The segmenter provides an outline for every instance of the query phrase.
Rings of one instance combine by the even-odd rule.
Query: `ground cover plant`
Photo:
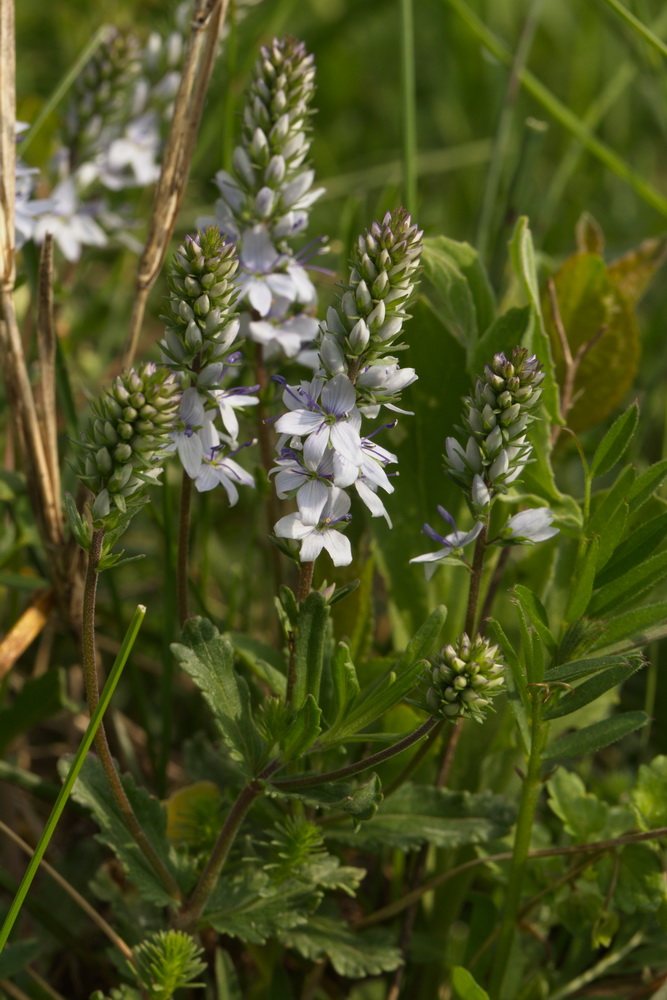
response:
[[[463,2],[216,2],[91,6],[0,2],[0,323],[3,353],[0,698],[0,997],[116,1000],[204,996],[221,1000],[458,998],[462,1000],[664,996],[667,973],[665,867],[667,776],[662,640],[667,632],[663,326],[664,174],[655,150],[664,137],[664,12],[657,3]]]

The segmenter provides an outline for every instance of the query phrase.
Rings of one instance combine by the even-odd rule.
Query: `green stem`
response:
[[[139,605],[135,612],[102,693],[97,702],[84,736],[63,784],[12,904],[0,931],[0,953],[6,943],[48,846],[84,761],[102,723],[102,717],[107,709],[137,635],[146,611],[145,607]]]
[[[192,894],[176,917],[175,924],[179,929],[190,931],[195,927],[218,880],[239,829],[252,804],[263,791],[262,780],[271,776],[281,765],[280,760],[274,760],[254,779],[244,787],[232,806],[212,852],[196,887]]]
[[[663,41],[646,25],[617,0],[604,0],[621,18],[644,38],[651,45],[664,56],[667,56],[667,44]]]
[[[311,591],[314,571],[315,561],[303,562],[301,567],[297,599],[299,603],[303,602],[308,596]]]
[[[275,526],[280,516],[280,509],[274,486],[269,477],[270,472],[274,463],[274,447],[270,429],[267,420],[267,394],[269,386],[269,377],[266,369],[262,345],[257,344],[255,351],[255,377],[259,387],[257,413],[257,429],[261,461],[268,485],[265,507],[268,525],[268,533],[272,534]],[[277,595],[282,582],[282,568],[279,550],[269,542],[271,564],[274,581],[274,590]]]
[[[402,752],[424,737],[439,724],[440,720],[432,715],[419,728],[406,736],[397,743],[360,761],[330,772],[291,779],[283,779],[271,783],[275,786],[285,791],[293,791],[352,776],[380,764]]]
[[[187,472],[183,470],[180,499],[177,568],[177,601],[179,622],[182,627],[189,615],[188,580],[190,521],[192,490],[192,481]]]
[[[100,702],[97,671],[95,633],[95,608],[99,563],[102,553],[104,530],[100,529],[93,532],[89,554],[88,566],[84,590],[82,622],[82,658],[87,700],[90,713],[94,718]],[[101,716],[95,736],[95,747],[112,793],[125,822],[134,839],[167,891],[176,898],[180,898],[180,891],[175,881],[150,843],[136,817],[121,781],[111,754]]]
[[[529,858],[530,843],[536,807],[541,788],[541,756],[548,734],[548,725],[543,725],[541,692],[533,692],[532,703],[533,710],[532,719],[531,746],[526,775],[524,779],[508,880],[508,887],[502,921],[489,986],[490,1000],[509,1000],[503,992],[503,985],[514,938],[523,884]]]
[[[475,628],[479,599],[481,580],[484,564],[488,526],[488,514],[483,527],[477,539],[474,552],[467,608],[465,622],[465,630],[472,641],[476,633]]]
[[[406,209],[414,216],[416,212],[417,186],[416,150],[417,146],[416,133],[416,102],[414,46],[414,21],[412,0],[400,0],[401,14],[401,65],[403,144],[404,196]]]

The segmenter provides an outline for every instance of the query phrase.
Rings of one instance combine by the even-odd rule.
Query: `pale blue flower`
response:
[[[453,517],[440,504],[437,509],[440,514],[455,530],[446,536],[441,536],[428,524],[424,524],[423,533],[444,547],[434,552],[411,558],[410,563],[425,563],[425,574],[427,579],[431,578],[437,568],[437,564],[449,564],[460,565],[462,561],[460,554],[463,548],[476,539],[482,531],[483,521],[476,521],[472,529],[467,532],[457,531]]]

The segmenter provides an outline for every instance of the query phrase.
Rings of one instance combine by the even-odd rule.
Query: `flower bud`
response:
[[[486,711],[490,706],[490,699],[502,692],[504,664],[500,660],[499,648],[488,640],[478,636],[471,641],[464,632],[457,642],[446,646],[430,660],[431,668],[429,678],[430,686],[426,696],[428,705],[431,711],[448,719],[471,718],[479,722],[483,721]]]

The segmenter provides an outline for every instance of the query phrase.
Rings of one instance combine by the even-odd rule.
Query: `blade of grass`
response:
[[[604,164],[608,169],[632,188],[638,196],[662,215],[667,216],[667,199],[631,167],[613,150],[594,135],[584,121],[559,100],[537,77],[525,68],[518,73],[521,86],[543,106],[556,121],[579,140],[589,152]],[[510,67],[513,56],[507,46],[491,32],[463,0],[444,0],[458,13],[485,48],[503,64]]]
[[[660,39],[652,30],[633,14],[618,0],[602,0],[612,9],[629,25],[644,38],[647,42],[664,56],[667,57],[667,44]]]
[[[412,0],[400,0],[401,20],[401,71],[402,117],[403,175],[404,204],[407,210],[414,216],[416,212],[417,188],[416,154],[417,150],[416,127],[416,105],[414,43],[414,17]]]
[[[135,641],[146,612],[145,606],[138,605],[126,633],[119,652],[82,741],[75,756],[70,770],[47,822],[0,932],[0,954],[4,948],[31,884],[39,867],[90,747],[114,692]]]

